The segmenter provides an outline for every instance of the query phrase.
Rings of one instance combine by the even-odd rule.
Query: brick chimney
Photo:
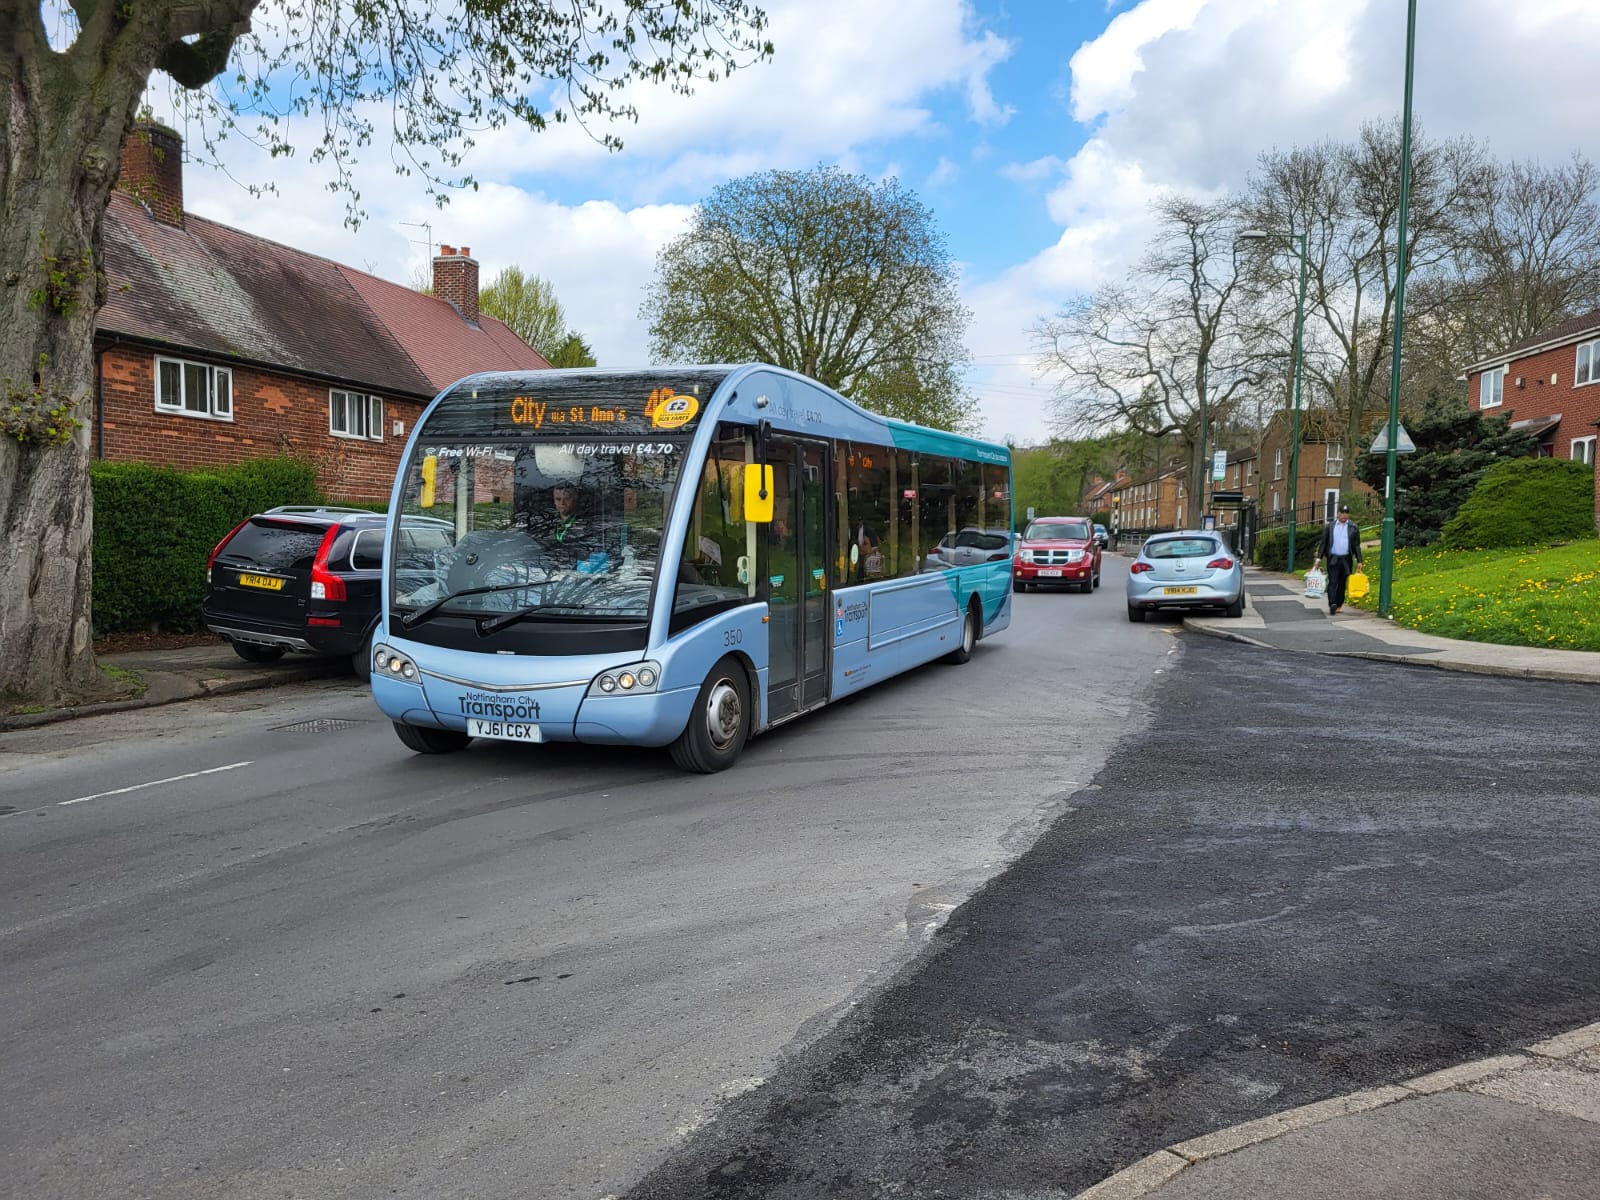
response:
[[[470,247],[458,248],[442,244],[432,263],[433,295],[451,303],[469,323],[476,325],[479,320],[479,265],[470,255]]]
[[[122,143],[117,189],[128,192],[145,205],[157,221],[179,228],[184,226],[183,197],[183,140],[176,131],[151,121],[139,121],[132,127]]]

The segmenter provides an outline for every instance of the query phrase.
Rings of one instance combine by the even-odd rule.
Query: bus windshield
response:
[[[470,615],[483,621],[486,630],[522,620],[638,621],[647,617],[663,535],[688,438],[661,435],[647,440],[587,440],[559,437],[493,441],[425,438],[403,472],[392,576],[391,609],[409,626],[442,614]]]

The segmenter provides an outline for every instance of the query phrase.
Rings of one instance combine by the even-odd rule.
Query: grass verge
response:
[[[1441,550],[1431,547],[1396,550],[1390,612],[1397,624],[1427,633],[1462,640],[1507,645],[1600,651],[1600,540],[1584,540],[1558,546],[1503,550]],[[1366,555],[1372,590],[1355,607],[1376,612],[1378,600],[1378,565],[1376,547]]]

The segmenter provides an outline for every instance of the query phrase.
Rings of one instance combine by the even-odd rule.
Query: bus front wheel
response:
[[[715,773],[731,766],[741,752],[749,734],[751,719],[749,688],[745,671],[737,660],[730,657],[720,661],[702,684],[685,730],[670,746],[671,758],[680,769],[703,774]]]
[[[471,736],[463,732],[417,726],[397,721],[393,723],[396,734],[405,746],[418,753],[429,754],[451,753],[465,749],[472,740]]]

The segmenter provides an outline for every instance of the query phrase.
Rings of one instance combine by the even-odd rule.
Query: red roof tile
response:
[[[540,369],[549,364],[502,323],[485,315],[477,327],[467,323],[450,304],[319,257],[187,213],[183,229],[156,221],[138,202],[118,191],[108,206],[103,232],[109,298],[97,317],[97,331],[157,342],[219,358],[241,360],[348,383],[376,392],[426,399],[464,375],[487,369]]]

